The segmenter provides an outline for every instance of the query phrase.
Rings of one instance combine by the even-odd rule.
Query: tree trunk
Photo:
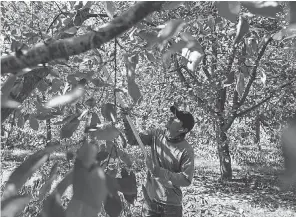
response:
[[[217,95],[216,109],[218,118],[216,122],[216,135],[218,150],[218,154],[220,162],[220,166],[221,180],[231,180],[232,178],[231,157],[230,158],[229,147],[229,142],[227,138],[226,131],[224,127],[226,123],[226,121],[224,115],[224,109],[226,98],[226,88],[222,88],[218,90]]]
[[[231,159],[229,149],[229,143],[226,134],[221,130],[219,130],[217,141],[218,148],[218,152],[220,163],[220,167],[221,179],[224,180],[231,180],[232,178],[232,174]]]

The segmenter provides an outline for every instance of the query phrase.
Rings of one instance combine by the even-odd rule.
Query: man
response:
[[[145,202],[143,209],[143,216],[148,217],[182,217],[182,192],[180,188],[188,186],[191,184],[194,170],[194,150],[185,139],[186,134],[194,127],[194,118],[189,112],[179,111],[176,107],[172,106],[170,108],[172,115],[166,126],[167,130],[164,131],[158,130],[151,131],[148,135],[140,134],[140,136],[144,144],[151,146],[151,155],[146,160],[146,164],[148,169],[146,186],[143,187]]]

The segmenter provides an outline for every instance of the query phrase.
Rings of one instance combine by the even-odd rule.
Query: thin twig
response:
[[[114,45],[114,68],[115,74],[114,78],[115,76],[114,81],[114,98],[115,112],[116,114],[116,104],[117,106],[116,97],[116,92],[115,92],[117,85],[117,64],[116,60],[117,54],[117,47],[116,38],[115,36]]]

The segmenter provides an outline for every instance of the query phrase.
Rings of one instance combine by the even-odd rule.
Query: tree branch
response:
[[[196,83],[198,86],[202,86],[202,84],[190,70],[185,66],[181,66],[181,68],[185,69],[186,71],[189,75]]]
[[[49,74],[50,70],[49,68],[44,68],[40,69],[34,69],[30,72],[24,75],[24,82],[21,89],[17,95],[12,95],[12,93],[10,94],[11,98],[18,102],[23,103],[23,102],[26,98],[30,96],[31,92],[36,88],[39,82]],[[1,111],[1,123],[3,123],[7,118],[15,109],[9,108],[2,108]]]
[[[190,90],[189,92],[189,96],[193,97],[195,101],[199,101],[198,102],[202,107],[205,110],[209,112],[214,118],[216,115],[216,114],[213,108],[210,107],[209,103],[205,100],[197,96],[193,93],[193,90]],[[191,88],[190,84],[186,81],[185,77],[182,72],[181,69],[185,67],[180,67],[178,62],[177,59],[175,59],[176,69],[180,78],[181,81],[186,84],[187,89]]]
[[[45,63],[51,61],[55,59],[64,58],[82,53],[94,48],[99,48],[103,44],[111,40],[124,32],[151,13],[155,11],[160,9],[163,2],[139,2],[121,15],[121,16],[114,18],[110,23],[103,27],[97,32],[91,32],[80,36],[67,39],[59,40],[53,42],[49,44],[38,44],[32,48],[26,51],[22,55],[18,57],[14,54],[1,57],[1,75],[11,73],[15,74],[21,70],[28,67],[33,67],[41,63]]]
[[[57,19],[58,19],[61,14],[63,14],[63,12],[60,12],[59,14],[55,16],[55,17],[47,29],[46,32],[47,34],[49,31],[49,30]]]
[[[292,84],[292,82],[289,82],[287,83],[283,85],[282,85],[274,90],[272,92],[268,97],[258,103],[254,105],[249,108],[248,108],[241,112],[237,114],[237,117],[242,116],[254,110],[261,105],[266,102],[273,97],[274,97],[274,96],[278,90],[283,88],[287,86]]]
[[[238,104],[238,108],[239,107],[245,102],[246,98],[248,95],[252,84],[256,78],[257,69],[259,65],[261,59],[264,54],[268,44],[272,41],[272,37],[270,37],[267,41],[262,47],[255,62],[255,66],[253,68],[251,73],[250,78],[244,92],[242,97]]]

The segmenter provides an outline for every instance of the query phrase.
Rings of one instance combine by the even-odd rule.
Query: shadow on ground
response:
[[[296,213],[296,190],[292,189],[287,192],[280,191],[277,186],[279,185],[278,175],[280,171],[279,169],[270,167],[271,168],[265,169],[259,168],[251,170],[248,175],[238,175],[230,182],[225,182],[219,181],[219,173],[209,169],[201,168],[202,169],[197,168],[196,175],[194,178],[193,188],[191,188],[193,194],[202,196],[204,198],[219,198],[219,201],[239,201],[239,203],[246,203],[255,209],[257,208],[274,212],[279,208],[289,210]],[[233,173],[242,172],[234,169]]]

